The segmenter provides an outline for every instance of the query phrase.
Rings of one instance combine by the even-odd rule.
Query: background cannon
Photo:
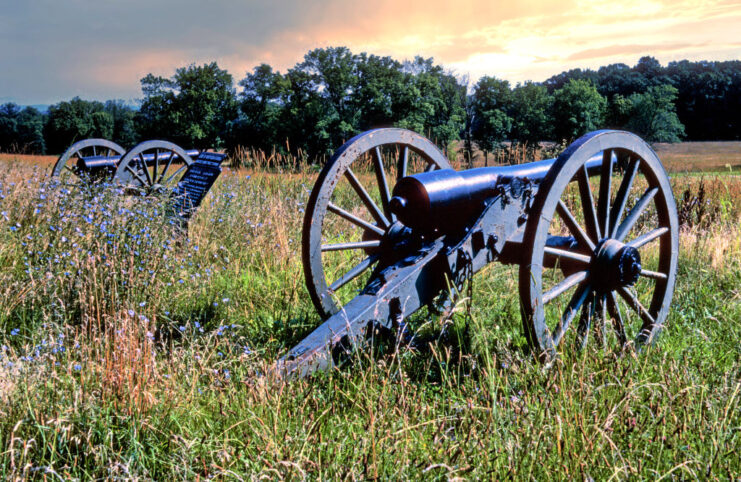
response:
[[[194,149],[186,151],[172,142],[160,140],[145,141],[127,151],[116,143],[103,139],[87,139],[73,144],[58,158],[51,175],[67,181],[77,181],[82,177],[87,181],[112,181],[145,189],[150,189],[175,185],[187,168],[201,152]]]
[[[175,198],[174,213],[182,219],[187,220],[199,205],[221,172],[221,166],[226,154],[195,150],[186,150],[169,141],[153,140],[143,142],[126,151],[116,143],[103,139],[88,139],[75,143],[62,154],[53,168],[52,176],[60,178],[64,182],[109,182],[126,187],[127,191],[139,194],[168,194]]]
[[[518,166],[481,168],[460,172],[452,170],[446,158],[430,141],[419,135],[402,129],[378,129],[358,135],[340,148],[322,170],[312,191],[305,214],[302,239],[304,271],[309,292],[316,309],[326,321],[278,362],[276,369],[280,375],[304,374],[333,365],[348,348],[364,344],[374,328],[399,329],[404,319],[431,302],[452,283],[456,287],[493,260],[519,266],[519,293],[525,334],[534,353],[543,360],[554,356],[560,346],[583,348],[590,338],[621,349],[629,343],[639,348],[656,338],[668,314],[676,275],[678,251],[678,225],[675,204],[666,172],[652,149],[636,135],[620,131],[596,131],[577,140],[557,158]]]

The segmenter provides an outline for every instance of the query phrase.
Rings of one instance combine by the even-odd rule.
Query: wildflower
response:
[[[75,371],[80,371],[82,367],[80,364],[75,364],[74,363],[73,368]]]

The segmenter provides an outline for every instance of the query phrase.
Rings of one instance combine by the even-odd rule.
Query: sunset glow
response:
[[[263,61],[282,71],[296,64],[311,48],[343,45],[358,53],[364,51],[403,60],[418,55],[429,57],[473,81],[485,74],[513,81],[542,80],[569,68],[594,68],[619,61],[633,66],[642,55],[652,55],[664,63],[681,59],[729,60],[741,58],[741,2],[734,0],[688,1],[531,1],[508,2],[474,1],[464,3],[435,0],[399,2],[351,2],[339,0],[261,2],[184,0],[108,2],[79,0],[72,2],[41,0],[32,2],[4,2],[0,9],[0,59],[5,70],[0,78],[0,100],[27,103],[54,102],[77,95],[86,98],[140,98],[139,79],[150,72],[170,76],[176,67],[215,60],[238,80]]]

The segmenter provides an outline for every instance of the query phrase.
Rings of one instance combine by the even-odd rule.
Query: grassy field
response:
[[[735,141],[716,141],[714,142],[689,142],[670,144],[659,143],[653,146],[656,152],[669,172],[692,172],[697,171],[706,172],[710,171],[741,172],[741,142]]]
[[[347,367],[304,380],[277,383],[261,377],[274,360],[320,323],[306,292],[300,259],[300,226],[315,173],[224,172],[184,236],[163,217],[161,199],[120,196],[115,190],[68,190],[48,185],[49,158],[34,168],[32,159],[3,155],[0,164],[0,479],[140,478],[145,479],[336,479],[395,478],[464,479],[739,479],[741,468],[741,179],[733,174],[741,160],[740,143],[713,143],[718,149],[699,154],[694,143],[656,148],[676,174],[672,181],[683,224],[677,289],[667,326],[657,344],[640,354],[591,347],[581,352],[567,352],[549,369],[531,359],[521,329],[515,270],[493,265],[474,279],[470,320],[462,311],[453,319],[454,329],[470,323],[462,357],[456,343],[441,343],[426,353],[405,350],[382,358],[358,353]],[[700,170],[703,176],[680,174]]]

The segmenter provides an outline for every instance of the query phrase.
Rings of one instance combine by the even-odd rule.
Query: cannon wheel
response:
[[[172,142],[160,140],[149,140],[141,143],[125,153],[118,165],[116,172],[113,178],[114,182],[148,194],[173,188],[193,161],[183,149]],[[145,161],[146,156],[152,159],[149,163]]]
[[[52,177],[58,177],[62,179],[78,179],[79,175],[76,168],[77,159],[84,157],[97,156],[121,156],[125,153],[125,149],[116,143],[105,139],[95,138],[74,142],[59,158],[55,164],[52,173]]]
[[[667,317],[675,283],[678,254],[678,222],[675,203],[667,174],[653,150],[637,136],[623,131],[598,131],[586,135],[576,141],[557,159],[540,186],[528,216],[523,243],[531,250],[520,265],[519,282],[525,332],[532,349],[543,359],[551,359],[567,337],[571,338],[576,349],[585,346],[591,332],[604,346],[615,344],[620,349],[632,341],[637,349],[654,341]],[[568,234],[576,240],[572,247],[555,249],[546,245],[550,230],[554,234]],[[585,165],[588,159],[601,153],[602,161],[598,175],[591,177]],[[543,256],[547,254],[559,261],[548,267]]]
[[[450,168],[450,164],[442,152],[427,139],[411,131],[395,128],[382,128],[365,132],[354,137],[337,150],[321,171],[309,198],[304,218],[302,238],[302,257],[307,287],[314,304],[321,317],[325,319],[339,311],[344,298],[362,289],[363,274],[371,272],[378,259],[377,251],[395,220],[389,209],[390,194],[396,182],[404,176],[425,170]]]

